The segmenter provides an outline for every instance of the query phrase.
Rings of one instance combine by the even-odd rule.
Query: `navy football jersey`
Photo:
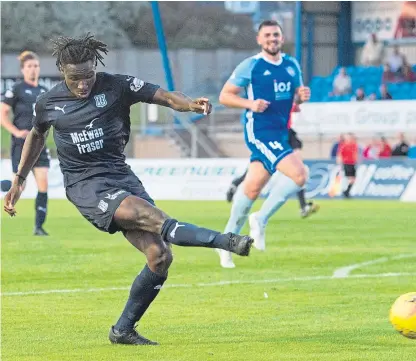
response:
[[[89,177],[100,174],[106,175],[110,173],[126,174],[130,168],[125,162],[124,148],[130,137],[130,105],[139,102],[151,103],[159,86],[148,83],[132,76],[124,75],[114,75],[106,73],[97,73],[96,81],[89,97],[84,99],[75,97],[69,90],[63,80],[49,91],[39,97],[35,107],[33,125],[39,132],[46,132],[52,125],[54,132],[54,139],[61,169],[64,176],[64,186],[69,186]]]
[[[46,87],[39,85],[35,87],[25,82],[20,82],[13,85],[13,87],[5,92],[2,96],[1,101],[11,107],[13,112],[13,123],[19,130],[32,130],[32,120],[35,103],[38,96],[47,91]],[[24,139],[20,139],[18,140],[24,143]],[[15,142],[17,139],[13,137]]]

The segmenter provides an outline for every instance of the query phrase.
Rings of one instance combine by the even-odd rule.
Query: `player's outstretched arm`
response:
[[[201,114],[210,114],[212,110],[212,106],[209,99],[201,97],[193,100],[193,99],[179,91],[174,91],[170,92],[159,88],[154,95],[152,103],[168,107],[180,112],[193,112]]]

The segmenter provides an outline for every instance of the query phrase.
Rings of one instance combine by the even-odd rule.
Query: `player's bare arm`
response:
[[[22,152],[21,159],[17,173],[13,181],[12,186],[8,193],[6,194],[4,202],[4,210],[11,216],[15,216],[16,212],[14,207],[22,192],[24,183],[29,173],[35,164],[45,145],[47,130],[44,134],[40,132],[33,127],[26,138]]]
[[[262,99],[251,100],[243,98],[239,95],[243,89],[229,82],[227,82],[224,86],[220,94],[219,99],[220,103],[228,107],[245,109],[249,109],[255,112],[264,112],[269,106],[270,102]]]
[[[153,103],[167,107],[180,112],[193,112],[201,114],[210,114],[212,110],[212,106],[209,99],[202,97],[195,99],[193,99],[181,92],[177,91],[172,91],[170,92],[159,88],[156,92],[153,98]]]

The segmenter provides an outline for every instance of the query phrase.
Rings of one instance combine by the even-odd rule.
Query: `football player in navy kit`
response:
[[[15,84],[12,89],[8,89],[2,97],[1,108],[1,125],[12,134],[11,151],[11,157],[13,173],[17,173],[18,167],[21,157],[24,142],[32,127],[32,120],[35,102],[37,97],[41,94],[47,92],[46,88],[38,84],[40,69],[38,56],[34,53],[29,51],[25,51],[19,55],[20,66],[23,76],[23,81]],[[39,157],[33,166],[32,170],[37,183],[38,191],[35,203],[36,213],[34,235],[43,236],[49,235],[43,228],[47,212],[47,206],[48,170],[50,163],[49,150],[44,146],[41,151]],[[10,111],[13,111],[13,122],[10,121]]]
[[[147,263],[132,285],[127,303],[117,323],[110,329],[109,340],[117,344],[152,345],[157,344],[145,338],[136,331],[135,326],[159,292],[167,278],[169,267],[173,259],[169,244],[223,249],[248,257],[253,240],[247,236],[241,236],[230,233],[224,234],[173,219],[156,207],[140,181],[125,162],[124,149],[130,134],[130,105],[139,102],[152,103],[168,107],[180,112],[211,113],[211,104],[207,98],[193,100],[179,92],[170,92],[132,76],[96,72],[97,61],[102,63],[103,54],[107,54],[107,46],[90,35],[77,39],[61,37],[54,40],[54,54],[57,58],[57,66],[64,76],[64,80],[39,98],[36,104],[32,130],[27,136],[17,174],[5,199],[5,211],[12,216],[16,215],[15,205],[22,191],[22,184],[44,146],[46,134],[52,125],[67,197],[87,220],[100,230],[111,233],[119,231],[139,250],[145,254]]]

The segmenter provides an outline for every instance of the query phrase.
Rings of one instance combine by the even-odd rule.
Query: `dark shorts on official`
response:
[[[346,177],[355,177],[356,175],[356,166],[354,165],[344,164],[344,172]]]
[[[153,199],[149,196],[141,182],[132,171],[129,174],[99,175],[88,178],[71,185],[66,188],[66,196],[77,208],[82,215],[99,230],[112,234],[121,230],[113,221],[113,217],[117,209],[123,200],[128,196],[133,195],[143,199],[154,205]]]
[[[289,131],[289,145],[290,145],[292,149],[302,149],[303,145],[302,141],[298,138],[297,134],[294,130],[290,128]]]
[[[20,163],[24,142],[22,143],[12,142],[11,151],[11,155],[12,167],[13,173],[17,173],[19,163]],[[45,146],[44,148],[41,152],[39,157],[33,168],[42,167],[50,168],[50,158],[49,151]]]

